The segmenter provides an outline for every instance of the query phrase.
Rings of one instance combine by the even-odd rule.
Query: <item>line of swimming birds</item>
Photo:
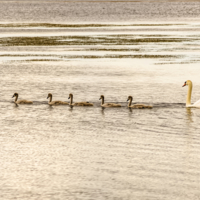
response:
[[[88,102],[79,102],[73,103],[73,94],[70,93],[69,95],[70,103],[62,101],[52,101],[52,95],[50,92],[47,97],[47,100],[49,97],[49,102],[47,103],[51,106],[56,105],[68,105],[72,107],[75,106],[93,106],[93,104]],[[186,85],[188,86],[188,90],[186,102],[186,107],[200,107],[200,100],[196,102],[193,104],[191,104],[192,83],[192,81],[188,80],[187,80],[182,87],[186,86]],[[130,108],[145,109],[143,108],[152,109],[153,107],[153,106],[142,104],[136,104],[132,105],[132,103],[133,97],[129,95],[127,101],[129,101],[128,106]],[[104,95],[101,95],[99,100],[101,100],[101,107],[121,107],[121,104],[111,103],[104,103]],[[24,100],[18,100],[18,93],[14,93],[13,97],[11,98],[15,97],[15,101],[13,102],[17,105],[18,104],[33,104],[33,102],[32,101]]]
[[[49,102],[47,103],[51,106],[62,105],[69,105],[70,107],[77,106],[93,106],[93,104],[89,102],[79,102],[73,103],[73,94],[70,93],[69,95],[70,103],[62,101],[52,101],[52,98],[53,96],[50,92],[47,97],[47,100],[49,97]],[[128,107],[131,108],[136,108],[140,109],[147,108],[151,109],[152,107],[152,106],[141,104],[137,104],[131,105],[132,103],[132,96],[129,96],[127,100],[128,101],[129,101]],[[111,103],[104,103],[104,95],[101,95],[99,100],[101,100],[101,107],[121,107],[121,104]],[[15,101],[13,102],[17,105],[18,104],[33,104],[33,102],[32,101],[24,100],[18,100],[18,93],[14,93],[13,97],[11,98],[15,97]]]

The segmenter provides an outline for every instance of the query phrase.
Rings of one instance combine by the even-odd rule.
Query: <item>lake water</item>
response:
[[[187,80],[192,80],[193,86],[192,103],[200,99],[200,80],[199,75],[200,53],[200,2],[140,1],[101,2],[102,1],[34,1],[0,1],[0,72],[1,76],[0,105],[0,156],[1,160],[0,171],[0,199],[13,200],[59,199],[66,200],[130,200],[134,199],[141,200],[169,199],[178,200],[200,200],[200,146],[199,129],[200,109],[195,108],[189,109],[185,107],[187,88],[182,88],[183,83]],[[47,93],[53,93],[53,100],[68,101],[69,93],[74,93],[74,102],[87,101],[94,103],[93,107],[48,106]],[[129,95],[133,95],[133,102],[152,105],[154,109],[128,109],[126,100]],[[103,93],[106,102],[120,103],[122,108],[101,108],[99,98]],[[33,100],[33,105],[14,105],[12,96],[15,92],[19,92],[19,99]]]

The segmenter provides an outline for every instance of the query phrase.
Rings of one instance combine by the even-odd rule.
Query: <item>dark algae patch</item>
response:
[[[9,23],[7,24],[0,24],[0,27],[9,28],[29,28],[38,27],[55,28],[82,28],[99,27],[119,27],[136,26],[165,26],[182,25],[186,25],[184,24],[62,24],[44,23]]]
[[[123,49],[125,48],[121,49],[117,49],[113,48],[113,49],[108,48],[110,49],[106,48],[95,48],[97,49],[93,48],[94,49],[90,48],[92,49],[87,49],[83,51],[119,51],[117,52],[129,51],[133,52],[134,51],[140,51],[140,49]]]
[[[54,61],[52,62],[58,61],[62,61],[58,59],[27,59],[29,60],[24,60],[22,61],[31,62],[43,62],[46,61],[44,62],[50,61]]]
[[[176,38],[126,38],[112,37],[112,38],[105,36],[107,37],[100,37],[80,36],[56,36],[54,37],[12,37],[0,38],[0,45],[5,46],[45,46],[66,45],[136,45],[142,43],[178,43],[188,41],[194,41],[194,39]]]
[[[22,58],[23,61],[25,57],[31,57],[29,56],[36,57],[40,57],[44,56],[47,57],[51,57],[48,59],[49,58],[41,59],[43,58],[37,59],[38,58],[26,59],[24,60],[28,61],[60,61],[64,59],[104,59],[111,58],[109,59],[116,58],[114,59],[131,58],[142,58],[153,59],[170,58],[177,58],[181,56],[167,55],[146,55],[148,54],[140,55],[126,55],[112,54],[102,55],[104,56],[98,55],[61,55],[40,55],[30,54],[26,55],[20,54],[16,55],[2,54],[4,55],[0,55],[0,57],[18,57]],[[49,59],[51,58],[55,57],[54,58],[56,59]]]
[[[70,58],[77,58],[92,59],[108,58],[155,58],[153,59],[158,58],[176,58],[179,56],[165,55],[122,55],[110,54],[108,55],[100,56],[92,55],[76,56],[75,57],[73,56]]]

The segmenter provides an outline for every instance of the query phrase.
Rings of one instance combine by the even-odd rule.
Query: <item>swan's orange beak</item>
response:
[[[184,83],[184,85],[182,87],[186,86],[186,83]]]

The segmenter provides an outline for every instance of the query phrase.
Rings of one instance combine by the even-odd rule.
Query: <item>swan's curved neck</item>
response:
[[[132,97],[129,101],[128,107],[129,106],[130,107],[132,103]]]
[[[15,99],[15,103],[16,101],[17,103],[18,95],[16,95]]]
[[[50,96],[49,102],[53,101],[52,100],[52,96]]]
[[[74,103],[73,102],[73,96],[71,94],[70,99],[70,104]]]
[[[192,88],[192,84],[191,82],[188,86],[188,90],[186,102],[186,106],[192,105],[191,104],[191,100]]]
[[[102,106],[104,103],[104,97],[100,98],[102,99],[101,104]]]

